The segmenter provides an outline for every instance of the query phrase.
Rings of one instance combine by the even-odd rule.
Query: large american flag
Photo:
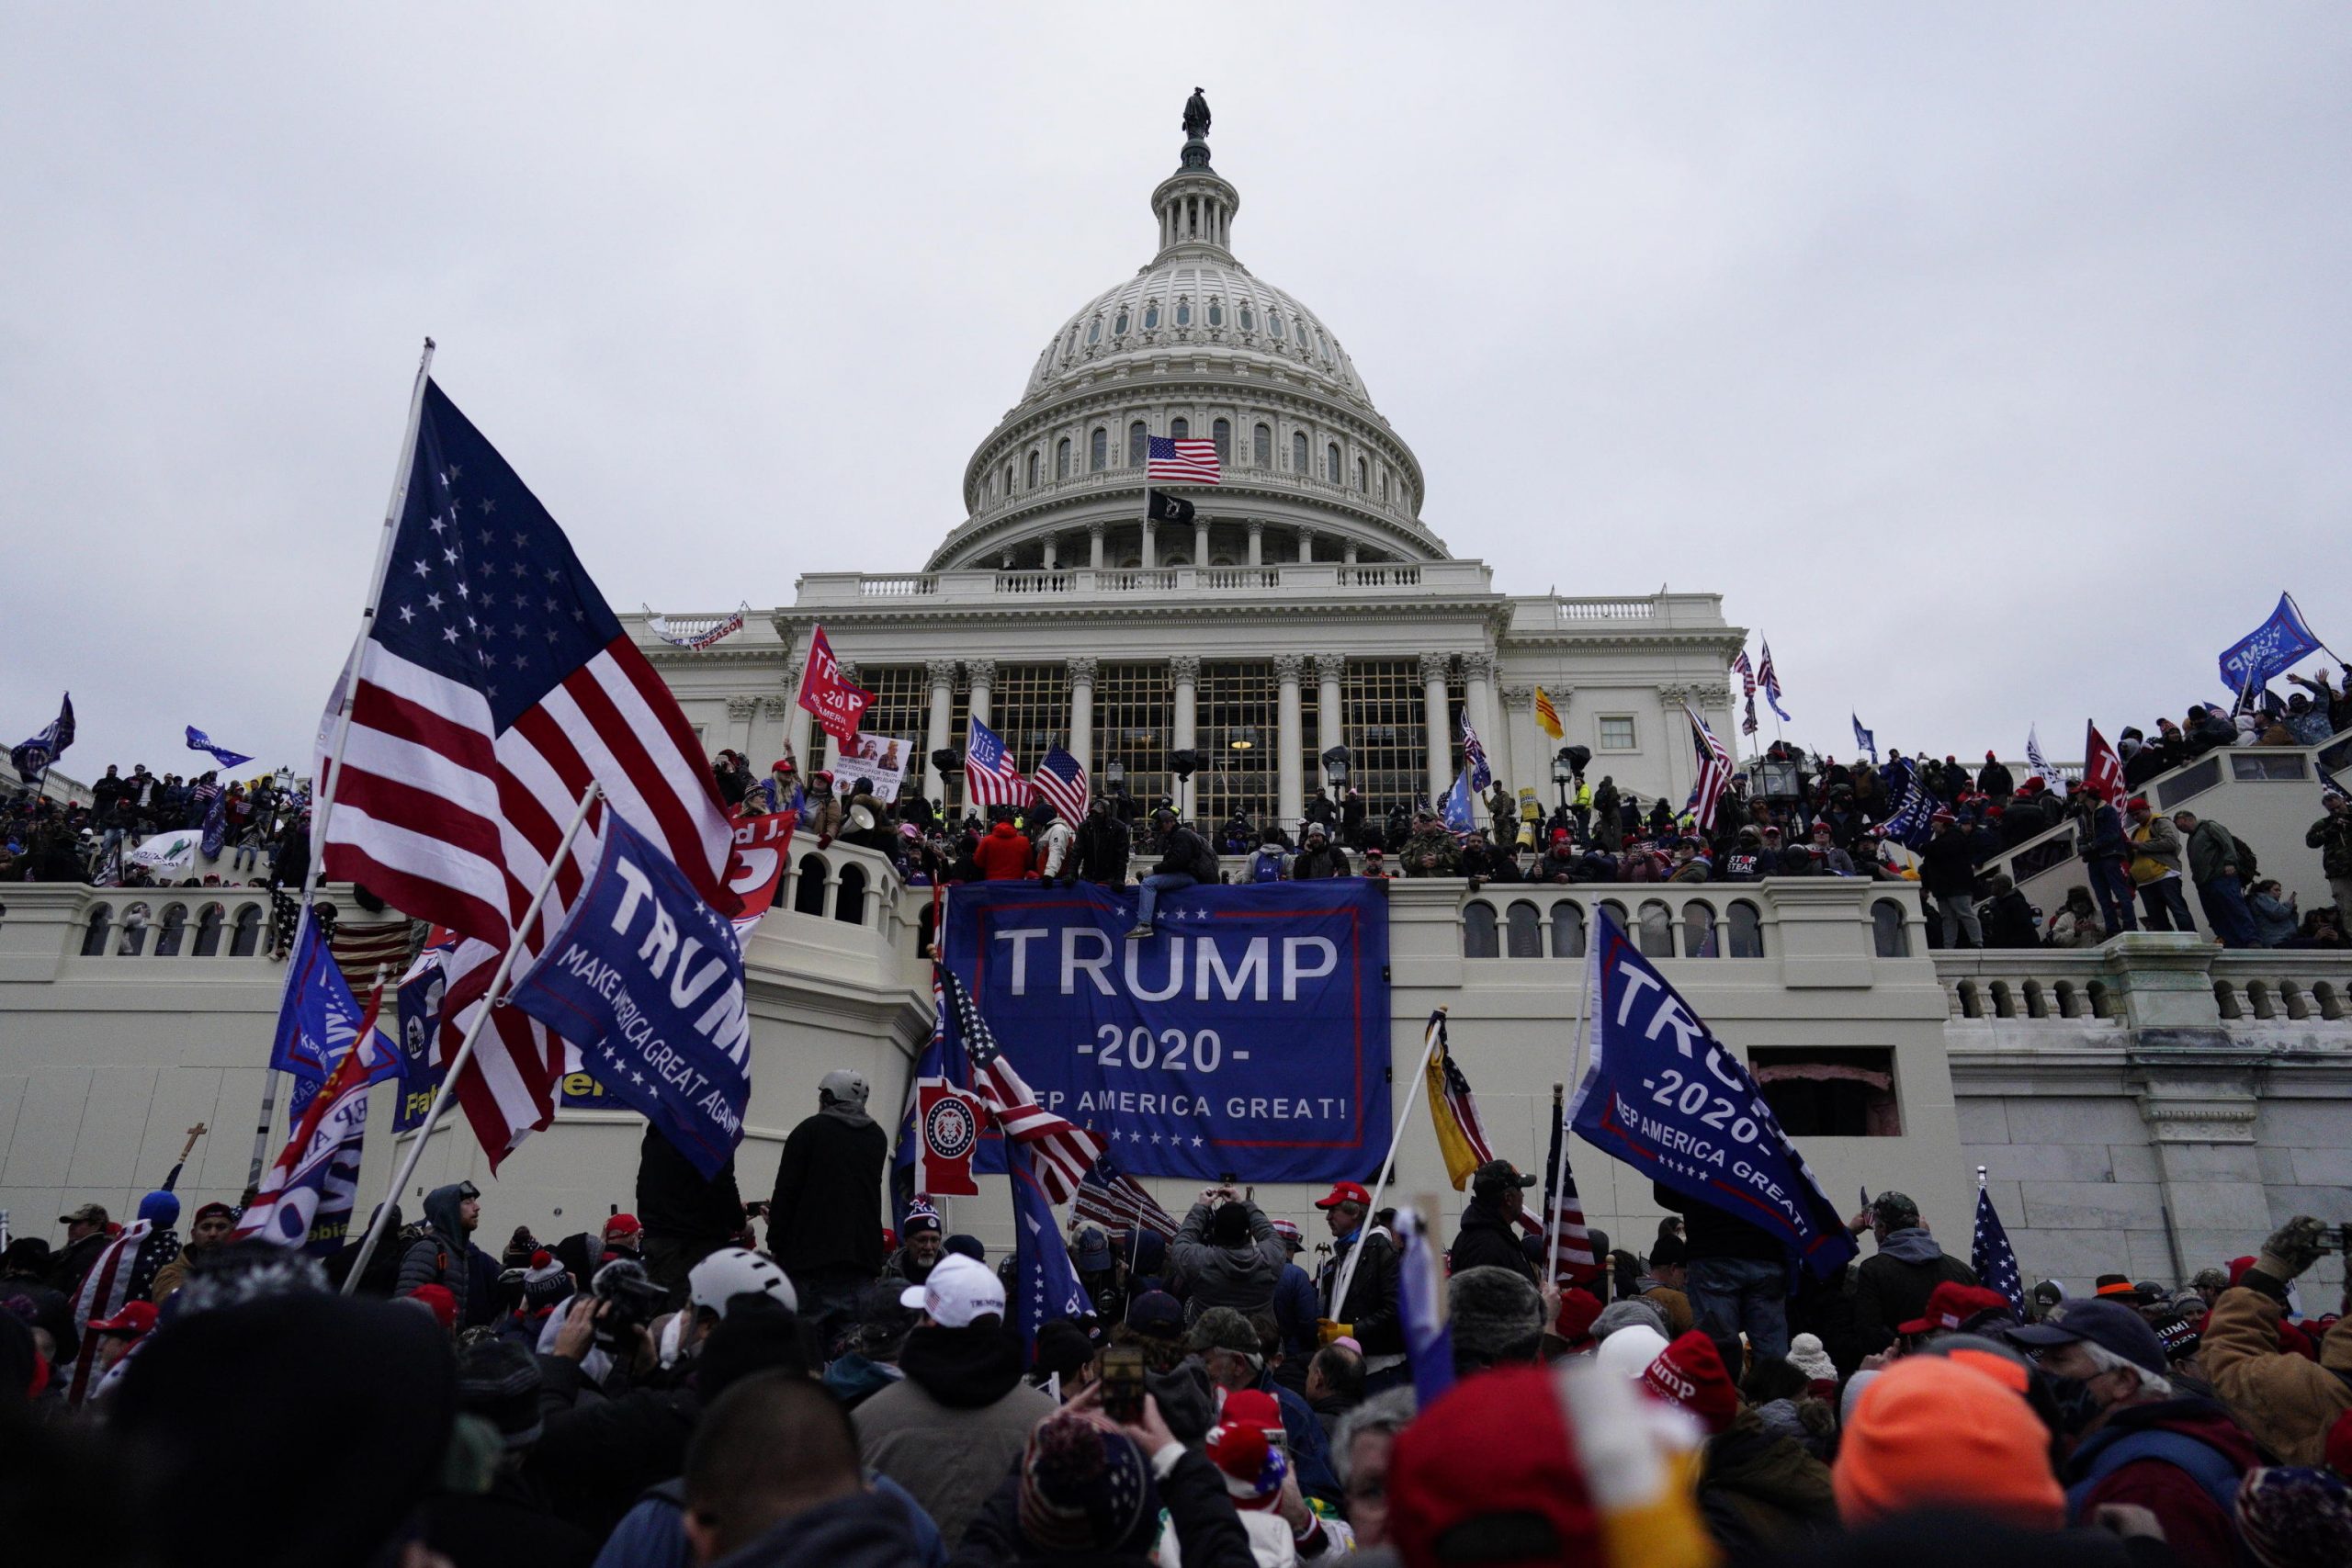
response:
[[[1026,807],[1032,797],[1032,784],[1018,768],[1001,739],[979,717],[969,717],[965,765],[967,807],[993,807],[999,806]]]
[[[1758,725],[1755,710],[1756,675],[1748,656],[1743,648],[1730,668],[1741,680],[1744,701],[1744,715],[1741,728],[1744,734],[1757,734]]]
[[[1701,717],[1686,703],[1685,710],[1691,727],[1697,761],[1697,775],[1694,783],[1693,804],[1695,824],[1702,833],[1713,829],[1720,799],[1729,784],[1734,768],[1731,755]]]
[[[435,384],[424,388],[411,470],[382,586],[351,672],[349,731],[322,833],[324,874],[362,883],[404,912],[447,926],[465,939],[448,962],[441,1055],[452,1055],[507,945],[519,938],[526,954],[557,929],[594,864],[594,837],[577,836],[533,931],[514,931],[590,782],[601,784],[607,803],[663,845],[702,896],[725,915],[738,907],[725,882],[731,828],[693,729],[576,558],[564,533],[515,473]],[[561,1043],[517,1010],[497,1008],[455,1090],[492,1165],[553,1115],[553,1089],[565,1065]]]
[[[1172,1240],[1180,1224],[1136,1179],[1117,1168],[1111,1155],[1104,1153],[1081,1179],[1072,1208],[1072,1218],[1080,1224],[1097,1225],[1114,1235],[1142,1229]]]
[[[1215,440],[1152,436],[1148,439],[1146,482],[1164,482],[1216,485],[1220,482],[1221,469]]]
[[[1761,657],[1756,671],[1756,680],[1761,686],[1769,705],[1782,722],[1788,721],[1790,717],[1781,707],[1781,690],[1768,641],[1761,643]]]
[[[1088,773],[1071,753],[1059,745],[1049,748],[1031,780],[1036,792],[1053,804],[1063,818],[1074,824],[1086,814],[1090,796]]]
[[[1567,1134],[1571,1111],[1555,1089],[1555,1108],[1544,1183],[1545,1201],[1544,1234],[1546,1256],[1555,1282],[1582,1283],[1596,1275],[1598,1263],[1567,1156]]]
[[[1004,1054],[967,988],[951,969],[939,966],[940,1014],[961,1043],[972,1066],[972,1087],[1001,1127],[1007,1140],[1033,1150],[1037,1178],[1055,1204],[1069,1201],[1089,1168],[1102,1156],[1105,1145],[1098,1135],[1042,1107]]]

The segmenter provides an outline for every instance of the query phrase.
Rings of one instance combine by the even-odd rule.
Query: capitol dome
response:
[[[1148,263],[1060,322],[1033,365],[1020,400],[974,453],[964,476],[966,518],[931,558],[930,570],[1238,565],[1327,559],[1350,563],[1444,558],[1445,549],[1419,520],[1424,481],[1417,457],[1375,409],[1351,359],[1329,326],[1294,296],[1256,277],[1229,247],[1239,195],[1210,164],[1204,125],[1187,137],[1178,167],[1149,197],[1159,244]],[[1145,445],[1152,435],[1214,439],[1221,455],[1220,484],[1168,489],[1195,508],[1184,525],[1145,523]]]

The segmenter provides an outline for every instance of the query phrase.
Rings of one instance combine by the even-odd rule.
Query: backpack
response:
[[[1218,858],[1213,847],[1196,832],[1191,835],[1191,873],[1198,883],[1214,886],[1220,881],[1220,872]]]
[[[2258,874],[2258,863],[2255,851],[2244,839],[2232,832],[2231,836],[2233,843],[2233,858],[2239,869],[2238,873],[2242,886],[2251,887]]]
[[[1284,866],[1283,854],[1278,851],[1261,850],[1251,857],[1250,868],[1251,881],[1257,883],[1277,882],[1283,879]]]

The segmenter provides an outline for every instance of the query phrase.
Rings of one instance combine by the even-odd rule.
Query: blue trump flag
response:
[[[22,782],[30,784],[40,784],[56,757],[71,745],[75,736],[76,727],[69,692],[64,694],[58,716],[40,732],[11,750],[10,758]]]
[[[748,1094],[749,1027],[740,953],[731,923],[707,904],[667,854],[608,807],[597,868],[552,939],[513,990],[511,1003],[580,1047],[584,1066],[613,1095],[646,1116],[707,1179],[715,1178],[739,1145]]]
[[[1592,1059],[1571,1108],[1577,1134],[1668,1187],[1776,1235],[1804,1267],[1825,1278],[1857,1255],[1858,1247],[1741,1061],[1721,1044],[1605,910],[1595,909],[1589,982],[1593,998]]]
[[[1034,1353],[1038,1329],[1047,1322],[1093,1315],[1096,1308],[1079,1279],[1066,1247],[1053,1204],[1038,1179],[1029,1151],[1018,1148],[1009,1158],[1015,1217],[1016,1270],[1008,1303],[1017,1330],[1027,1350]]]
[[[1453,1386],[1455,1379],[1441,1253],[1417,1208],[1405,1204],[1396,1210],[1395,1229],[1400,1254],[1399,1315],[1418,1405],[1425,1409]]]
[[[1879,764],[1879,756],[1873,731],[1860,725],[1858,715],[1850,715],[1856,745],[1869,753],[1873,767]]]
[[[1361,1180],[1379,1163],[1390,1132],[1387,905],[1375,886],[1354,878],[1186,888],[1162,897],[1156,935],[1129,941],[1135,899],[1090,883],[1069,888],[1010,882],[966,884],[950,890],[942,921],[944,958],[1002,1040],[1018,1043],[1020,1069],[1040,1106],[1105,1137],[1123,1168],[1135,1174],[1271,1182]],[[968,1087],[962,1050],[933,1047],[916,1072]],[[982,1141],[976,1170],[1002,1171],[1001,1140],[992,1132]]]
[[[2283,592],[2275,610],[2265,623],[2218,656],[2222,684],[2233,694],[2242,694],[2264,684],[2324,645],[2306,626],[2290,595]]]
[[[233,768],[253,761],[252,757],[234,752],[211,741],[204,732],[189,725],[185,730],[188,749],[208,751],[224,767]]]
[[[289,1111],[298,1121],[357,1035],[364,1013],[320,933],[314,916],[305,913],[288,960],[287,980],[268,1066],[293,1075],[295,1082]],[[367,1081],[371,1084],[399,1074],[398,1053],[388,1050],[370,1065]]]

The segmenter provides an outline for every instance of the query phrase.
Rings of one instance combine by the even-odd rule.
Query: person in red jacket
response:
[[[973,855],[987,880],[1020,880],[1027,876],[1031,868],[1032,846],[1028,838],[1018,829],[1008,814],[1000,814],[986,835],[982,835]]]

